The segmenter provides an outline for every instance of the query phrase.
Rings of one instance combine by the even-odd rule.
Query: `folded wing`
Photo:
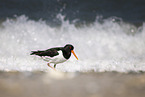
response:
[[[31,54],[29,55],[37,55],[42,57],[43,56],[48,56],[52,57],[58,55],[59,54],[58,51],[62,49],[58,48],[51,48],[53,49],[49,49],[44,51],[38,51],[40,50],[36,51],[31,51]]]

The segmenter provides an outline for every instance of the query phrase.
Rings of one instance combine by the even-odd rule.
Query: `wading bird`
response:
[[[78,58],[74,52],[73,49],[75,48],[70,44],[65,45],[64,47],[60,47],[52,48],[42,51],[37,50],[39,51],[31,51],[31,54],[29,55],[35,55],[39,56],[44,60],[48,62],[47,65],[51,68],[55,70],[56,64],[64,62],[70,58],[72,52],[73,54],[76,58],[78,61]],[[50,63],[54,63],[54,67],[50,66]]]

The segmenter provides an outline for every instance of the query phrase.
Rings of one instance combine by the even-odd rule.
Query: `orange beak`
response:
[[[71,51],[78,61],[78,58],[72,49]]]

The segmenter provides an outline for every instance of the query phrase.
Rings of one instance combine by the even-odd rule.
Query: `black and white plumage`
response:
[[[39,51],[31,51],[33,52],[29,55],[35,55],[39,56],[44,60],[48,62],[48,64],[47,65],[53,69],[56,67],[56,64],[64,62],[70,58],[71,54],[72,53],[73,53],[77,60],[78,60],[78,59],[73,50],[74,48],[72,45],[68,44],[63,47],[60,47],[52,48],[42,51],[37,50]],[[54,63],[54,68],[50,66],[49,62],[50,63]]]

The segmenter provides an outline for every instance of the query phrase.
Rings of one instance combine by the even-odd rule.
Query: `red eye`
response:
[[[70,49],[72,48],[70,47],[69,47]]]

